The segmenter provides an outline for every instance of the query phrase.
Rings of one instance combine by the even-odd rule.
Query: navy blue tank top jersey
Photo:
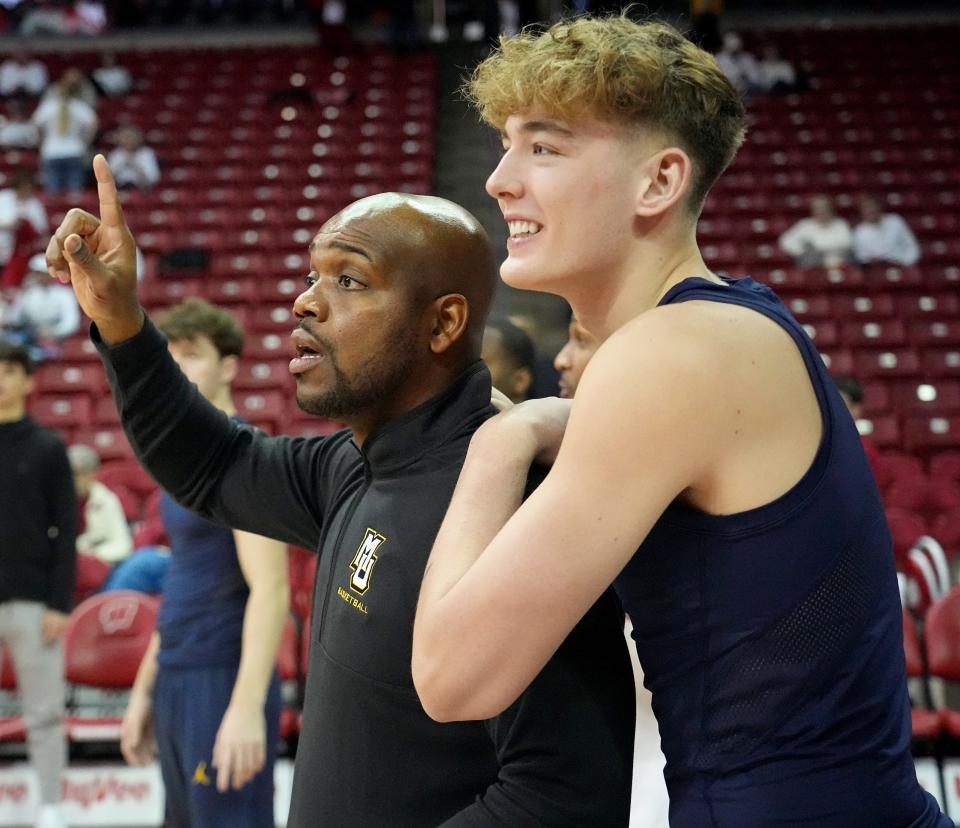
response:
[[[802,355],[823,416],[823,437],[810,468],[786,494],[763,506],[733,515],[709,515],[677,501],[667,509],[614,584],[634,627],[633,634],[661,732],[672,828],[815,826],[819,828],[926,828],[952,825],[918,784],[910,751],[911,733],[902,639],[902,619],[890,537],[880,497],[853,422],[812,342],[770,289],[750,279],[729,280],[722,286],[698,277],[685,280],[668,291],[660,305],[695,300],[726,302],[756,310],[788,331]]]
[[[249,591],[239,563],[231,529],[203,518],[180,506],[164,492],[161,496],[161,518],[171,542],[171,554],[157,626],[160,637],[159,664],[163,666],[190,667],[236,665],[240,662],[243,620]]]

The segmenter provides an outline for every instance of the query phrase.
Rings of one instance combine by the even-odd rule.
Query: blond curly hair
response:
[[[677,29],[660,22],[636,23],[625,14],[600,18],[585,17],[556,23],[545,31],[530,27],[514,37],[501,36],[498,48],[479,64],[462,89],[487,123],[502,131],[508,116],[539,110],[568,123],[591,118],[631,128],[652,128],[663,132],[690,156],[695,166],[690,203],[698,211],[708,190],[733,159],[745,136],[745,110],[742,100],[712,55],[689,42]]]

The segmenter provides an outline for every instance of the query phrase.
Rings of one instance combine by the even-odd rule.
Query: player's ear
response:
[[[638,188],[635,208],[638,216],[648,218],[659,216],[683,199],[689,191],[692,174],[692,164],[688,155],[679,147],[667,147],[649,157],[643,164]]]
[[[239,366],[239,358],[234,355],[230,355],[221,358],[220,363],[220,378],[223,383],[229,385],[235,378],[237,374]]]
[[[433,353],[438,354],[445,352],[464,335],[469,317],[469,307],[466,298],[460,294],[446,294],[436,299],[432,304],[432,326],[430,334],[430,348]]]

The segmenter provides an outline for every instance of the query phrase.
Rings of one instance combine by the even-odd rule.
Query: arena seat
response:
[[[908,678],[918,679],[923,682],[924,696],[928,695],[927,678],[919,639],[914,619],[905,608],[902,613],[904,651]],[[937,711],[922,707],[911,706],[911,727],[913,739],[935,739],[941,732],[943,727],[940,715]]]
[[[110,487],[121,485],[133,491],[142,499],[148,498],[157,491],[158,485],[145,469],[135,460],[115,460],[103,464],[96,474],[99,481]]]
[[[72,704],[67,726],[69,738],[74,741],[98,741],[119,739],[120,724],[127,699],[141,661],[156,625],[158,601],[137,591],[115,591],[95,595],[82,603],[71,613],[64,637],[65,676],[71,687]]]
[[[960,587],[956,587],[931,606],[925,617],[924,634],[928,670],[931,676],[954,682],[960,681]],[[945,731],[954,738],[960,738],[960,710],[947,708],[940,710],[941,722]]]
[[[942,452],[933,456],[930,461],[930,471],[931,477],[943,478],[947,478],[960,481],[960,451],[955,452]]]
[[[0,658],[2,658],[2,669],[0,669],[0,743],[6,741],[21,742],[26,739],[26,729],[22,718],[19,713],[19,706],[13,699],[17,685],[15,669],[9,650],[4,642],[0,641]]]

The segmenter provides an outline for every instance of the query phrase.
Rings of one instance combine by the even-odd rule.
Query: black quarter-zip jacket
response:
[[[634,682],[622,632],[622,613],[611,590],[601,597],[518,701],[500,716],[483,722],[435,723],[422,710],[411,677],[412,622],[426,560],[451,497],[473,432],[491,414],[489,373],[479,360],[440,395],[385,425],[359,448],[346,430],[325,438],[273,437],[235,423],[205,401],[168,356],[164,339],[148,320],[137,337],[109,348],[91,331],[104,360],[124,427],[140,460],[164,488],[186,507],[227,525],[318,550],[307,683],[288,825],[370,828],[589,826],[627,826],[629,814],[635,708]]]

